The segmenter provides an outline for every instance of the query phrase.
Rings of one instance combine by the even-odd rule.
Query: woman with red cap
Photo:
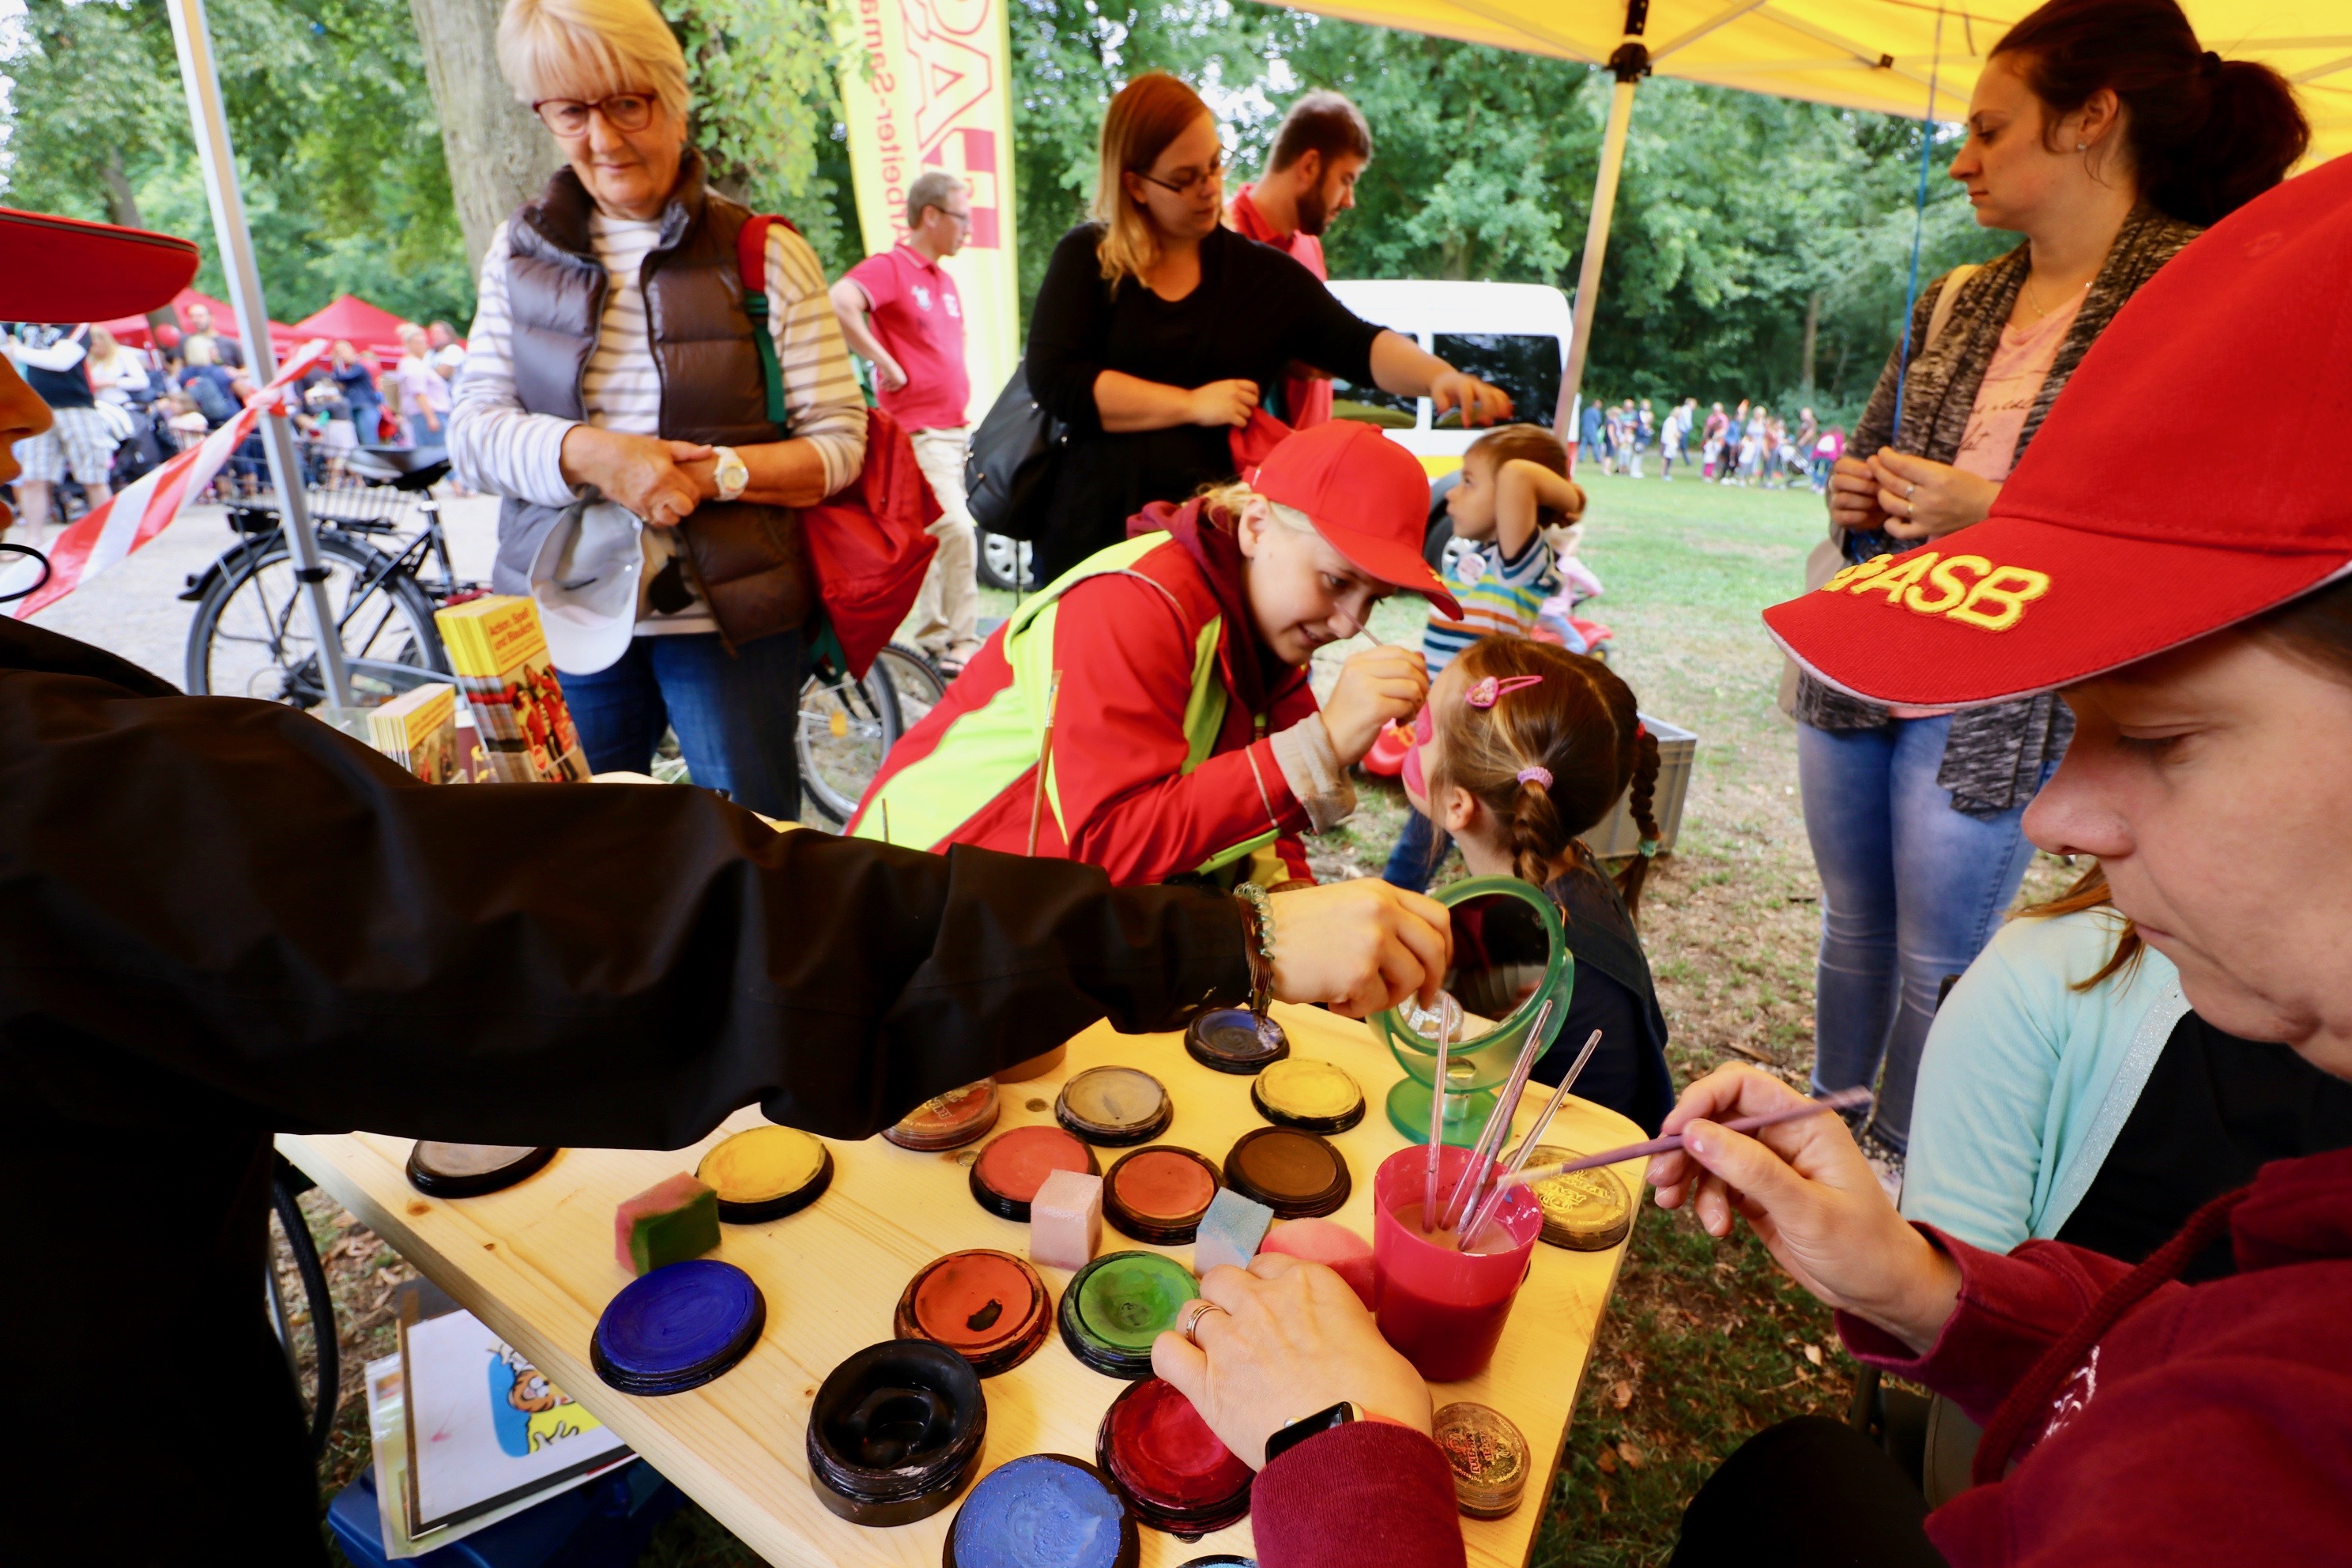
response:
[[[2261,196],[2190,244],[2117,315],[2004,487],[1990,519],[1906,553],[1855,566],[1766,617],[1775,637],[1818,679],[1881,702],[1968,706],[2055,690],[2077,720],[2073,746],[2024,818],[2042,848],[2097,857],[2118,910],[2175,965],[2190,1005],[2242,1041],[2280,1041],[2336,1079],[2352,1079],[2352,505],[2311,453],[2352,421],[2352,158],[2341,159]],[[1818,1114],[1743,1136],[1725,1122],[1805,1103],[1780,1079],[1735,1064],[1691,1085],[1664,1125],[1686,1142],[1650,1166],[1662,1206],[1688,1208],[1719,1238],[1743,1216],[1785,1269],[1830,1307],[1855,1356],[1948,1395],[1987,1424],[1971,1488],[1932,1512],[1889,1457],[1845,1424],[1811,1415],[1770,1428],[1735,1453],[1691,1501],[1673,1563],[1682,1568],[1841,1563],[1874,1568],[2343,1563],[2352,1530],[2352,1150],[2278,1161],[2204,1207],[2137,1268],[2083,1247],[2035,1239],[1999,1256],[1899,1216],[1840,1120]],[[1460,1563],[1430,1446],[1411,1431],[1426,1407],[1347,1296],[1289,1258],[1209,1271],[1192,1341],[1162,1335],[1154,1361],[1237,1454],[1279,1449],[1254,1483],[1256,1557],[1265,1568]],[[2281,409],[2247,448],[2216,451],[2197,423],[2205,402]],[[2189,1286],[2177,1273],[2226,1236],[2235,1272]],[[2192,386],[2201,398],[2150,401],[2149,389]]]
[[[18,1195],[8,1234],[17,1282],[0,1307],[10,1427],[32,1436],[0,1475],[0,1509],[28,1555],[110,1561],[324,1563],[315,1481],[285,1358],[256,1301],[267,1255],[275,1131],[363,1126],[397,1136],[677,1149],[754,1100],[776,1121],[863,1139],[934,1095],[1034,1055],[1104,1016],[1129,1031],[1178,1028],[1199,1008],[1273,994],[1366,1012],[1435,988],[1449,959],[1444,910],[1371,879],[1276,894],[1257,905],[1200,888],[1112,888],[1094,867],[959,850],[944,858],[768,826],[710,790],[665,785],[501,790],[435,788],[289,706],[185,695],[112,655],[0,615],[0,1077],[7,1105],[0,1186]],[[0,209],[0,319],[105,320],[167,300],[198,264],[186,241]],[[136,1398],[201,1425],[201,1442],[147,1445],[123,1462],[123,1405],[92,1383],[125,1349],[179,1341],[192,1352],[146,1358]],[[16,476],[9,444],[47,429],[49,411],[0,358],[0,483]],[[104,1233],[108,1216],[136,1214],[138,1246]],[[47,1531],[72,1531],[72,1551],[39,1551]]]
[[[1155,501],[1130,523],[1126,542],[1097,553],[1029,600],[991,637],[942,701],[893,749],[848,828],[852,835],[935,849],[957,843],[1091,861],[1124,885],[1192,875],[1269,887],[1310,880],[1298,835],[1336,826],[1356,804],[1347,773],[1389,723],[1412,717],[1427,697],[1425,665],[1417,650],[1376,646],[1348,659],[1328,705],[1318,710],[1307,672],[1316,649],[1361,633],[1375,602],[1402,587],[1455,609],[1421,553],[1427,487],[1417,459],[1367,425],[1339,420],[1286,437],[1245,482],[1213,489],[1180,506]]]

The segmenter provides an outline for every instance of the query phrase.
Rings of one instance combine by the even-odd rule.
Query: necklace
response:
[[[2034,278],[2030,274],[2021,287],[2021,296],[2028,306],[2033,308],[2032,321],[2038,321],[2045,318],[2054,307],[2044,307],[2037,304],[2033,287]],[[2078,289],[2069,293],[2085,291],[2091,280],[2086,279]]]

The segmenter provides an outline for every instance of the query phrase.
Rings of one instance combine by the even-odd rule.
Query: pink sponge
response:
[[[1372,1247],[1352,1230],[1330,1219],[1304,1218],[1281,1222],[1272,1228],[1258,1250],[1267,1253],[1281,1253],[1325,1264],[1341,1276],[1370,1309],[1378,1310]]]
[[[715,1190],[683,1172],[620,1204],[615,1212],[615,1256],[621,1265],[639,1276],[667,1264],[696,1257],[714,1249],[719,1243],[719,1220]]]

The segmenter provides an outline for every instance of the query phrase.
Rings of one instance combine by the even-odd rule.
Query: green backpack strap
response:
[[[755,348],[761,364],[766,396],[766,417],[781,427],[788,423],[783,383],[772,331],[769,325],[769,303],[766,292],[765,262],[769,226],[779,223],[797,233],[789,220],[774,215],[751,215],[739,233],[738,248],[739,270],[744,291],[744,307],[754,327]]]

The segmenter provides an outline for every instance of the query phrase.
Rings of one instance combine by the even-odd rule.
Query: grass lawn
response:
[[[1811,1054],[1812,962],[1818,893],[1797,799],[1793,731],[1773,704],[1781,660],[1759,623],[1759,610],[1800,587],[1803,557],[1825,524],[1813,495],[1593,476],[1583,555],[1609,590],[1587,612],[1614,628],[1617,668],[1650,713],[1696,732],[1699,744],[1677,852],[1656,864],[1643,900],[1643,933],[1673,1035],[1670,1056],[1679,1082],[1736,1058],[1757,1062],[1801,1084]],[[1683,1505],[1720,1460],[1754,1431],[1793,1414],[1843,1410],[1853,1369],[1836,1345],[1828,1312],[1787,1283],[1748,1234],[1715,1245],[1683,1216],[1650,1209],[1642,1215],[1582,1387],[1554,1491],[1532,1552],[1537,1568],[1605,1568],[1662,1563],[1672,1549]],[[354,1222],[312,1194],[312,1226],[335,1277],[348,1404],[320,1481],[335,1489],[368,1461],[356,1363],[392,1348],[386,1297],[407,1267]],[[1394,786],[1363,781],[1358,816],[1316,846],[1317,871],[1326,879],[1379,873],[1397,834],[1402,798]],[[664,1530],[648,1562],[673,1568],[759,1561],[692,1506]],[[1418,601],[1383,605],[1371,630],[1383,640],[1418,642]],[[2045,856],[2028,877],[2028,896],[2048,896],[2061,875]],[[990,595],[985,614],[1004,614],[1011,596]]]

